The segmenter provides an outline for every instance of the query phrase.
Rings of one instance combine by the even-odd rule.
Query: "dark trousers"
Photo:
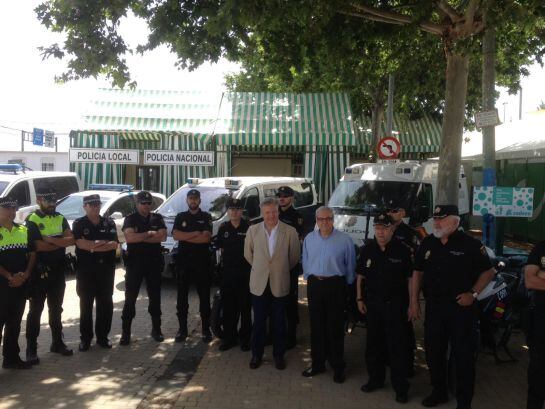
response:
[[[251,296],[249,288],[249,270],[244,271],[228,269],[224,269],[222,280],[221,289],[223,308],[223,320],[224,338],[226,342],[234,342],[237,338],[237,333],[241,345],[249,344],[251,333]],[[239,319],[240,317],[240,331],[237,331]]]
[[[341,371],[345,368],[344,355],[344,311],[346,304],[346,283],[344,277],[334,277],[321,280],[311,275],[308,280],[307,292],[310,321],[312,367],[316,369],[324,369],[326,358],[335,371]]]
[[[18,360],[20,350],[18,342],[21,326],[21,322],[25,308],[26,300],[25,293],[22,288],[7,288],[7,283],[5,288],[0,288],[0,340],[2,340],[2,331],[3,333],[3,348],[2,352],[5,363],[12,363]]]
[[[538,306],[532,310],[532,318],[529,335],[529,353],[528,382],[527,409],[542,409],[545,402],[545,306]]]
[[[478,307],[474,304],[469,307],[461,307],[456,302],[438,303],[428,301],[426,305],[425,318],[425,338],[426,358],[430,372],[432,388],[441,393],[447,393],[448,365],[447,349],[450,344],[455,362],[456,378],[456,396],[459,408],[469,408],[474,394],[475,368],[475,354],[477,346],[477,325]]]
[[[160,326],[161,308],[161,296],[162,266],[155,263],[146,262],[142,260],[133,260],[126,265],[125,286],[125,301],[122,312],[122,320],[130,323],[135,316],[135,305],[143,279],[146,281],[146,288],[149,301],[148,304],[148,311],[151,316],[153,326]]]
[[[196,287],[199,298],[199,309],[203,330],[209,328],[211,311],[210,302],[210,288],[211,284],[210,269],[210,260],[207,254],[206,256],[195,257],[191,259],[180,259],[176,267],[177,275],[177,304],[176,306],[178,319],[181,326],[187,326],[187,318],[189,306],[188,301],[189,288],[193,283]]]
[[[49,318],[49,324],[51,331],[53,344],[58,344],[63,342],[62,327],[62,320],[61,318],[63,310],[62,306],[66,286],[64,272],[64,265],[60,266],[48,266],[47,278],[45,277],[41,267],[38,266],[35,276],[32,280],[31,288],[31,296],[29,304],[29,311],[27,317],[26,331],[27,345],[34,349],[40,332],[40,325],[41,315],[44,308],[45,302],[47,300]]]
[[[80,333],[82,341],[90,341],[93,337],[93,305],[96,301],[96,313],[95,331],[98,342],[106,340],[111,329],[113,310],[113,293],[115,265],[98,264],[78,268],[76,290],[80,300]]]
[[[296,267],[290,271],[290,292],[287,298],[286,303],[286,310],[287,332],[287,342],[294,344],[296,343],[296,334],[297,324],[299,323],[298,306],[298,281],[299,273],[300,269]]]
[[[407,321],[408,342],[407,357],[407,374],[414,373],[415,358],[416,342],[416,338],[412,321]]]
[[[398,301],[369,300],[367,304],[367,344],[365,354],[370,383],[382,385],[385,379],[386,360],[389,359],[392,386],[397,393],[406,393],[409,386],[407,379],[407,354],[408,350],[407,307],[406,303]]]
[[[286,321],[285,317],[286,311],[286,297],[275,297],[272,292],[268,283],[266,288],[262,295],[258,296],[252,294],[252,304],[254,315],[254,323],[252,333],[251,347],[253,357],[262,358],[264,351],[266,332],[266,324],[267,316],[270,310],[273,326],[273,357],[276,359],[283,359],[286,346]]]

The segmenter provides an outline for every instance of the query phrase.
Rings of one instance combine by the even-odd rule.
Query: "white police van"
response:
[[[37,208],[36,197],[36,192],[45,189],[49,189],[56,193],[58,198],[64,197],[70,194],[81,190],[82,185],[76,173],[71,172],[35,171],[27,170],[22,166],[18,164],[0,164],[0,197],[10,197],[15,198],[18,202],[19,208],[17,212],[15,221],[20,223],[24,221],[29,214]]]
[[[165,250],[165,270],[172,266],[177,249],[177,242],[173,240],[171,234],[174,221],[177,214],[188,209],[186,201],[187,192],[194,188],[198,189],[201,195],[201,209],[210,213],[213,221],[213,238],[217,233],[220,225],[228,219],[226,201],[230,196],[241,200],[244,206],[243,215],[251,224],[262,220],[259,203],[266,197],[275,196],[280,186],[290,186],[294,191],[294,206],[303,216],[307,230],[313,229],[314,221],[314,213],[318,205],[316,191],[312,179],[285,177],[233,177],[226,178],[191,179],[171,195],[157,210],[164,218],[167,226],[168,236],[166,241],[161,244]]]
[[[344,174],[329,201],[329,205],[334,211],[334,224],[335,228],[350,235],[357,246],[362,246],[366,237],[372,238],[374,234],[372,223],[372,217],[377,210],[383,210],[392,199],[402,203],[406,209],[407,215],[405,222],[414,227],[425,229],[428,234],[432,231],[432,215],[437,195],[437,185],[438,161],[411,161],[397,162],[389,161],[382,163],[370,163],[354,164],[346,168]],[[467,181],[462,166],[459,175],[459,197],[458,206],[463,223],[467,220],[469,213],[469,199]]]

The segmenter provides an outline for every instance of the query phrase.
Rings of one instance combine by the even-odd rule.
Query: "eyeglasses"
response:
[[[141,205],[150,205],[153,203],[151,202],[140,202]]]
[[[318,222],[331,221],[333,220],[333,217],[317,217],[316,219]]]

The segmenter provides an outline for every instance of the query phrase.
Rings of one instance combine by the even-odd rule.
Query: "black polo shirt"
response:
[[[212,221],[211,216],[208,212],[204,212],[199,208],[195,214],[193,214],[189,211],[181,212],[177,215],[174,222],[173,229],[183,232],[208,231],[212,233]],[[183,241],[179,241],[178,245],[179,257],[183,257],[195,255],[196,256],[208,256],[210,245],[209,243],[192,243]]]
[[[291,205],[284,211],[279,206],[279,220],[295,228],[301,239],[304,235],[304,220],[300,213]]]
[[[415,253],[418,247],[419,243],[418,237],[416,231],[402,221],[396,228],[394,232],[394,237],[402,242],[406,245],[411,249],[413,254]]]
[[[149,231],[158,231],[166,228],[163,216],[157,213],[150,213],[147,217],[141,216],[139,212],[135,212],[125,217],[122,229],[123,231],[128,228],[133,228],[135,233],[143,233]],[[141,242],[137,243],[127,243],[127,249],[129,258],[136,259],[143,259],[147,260],[150,257],[156,257],[162,255],[161,243],[150,243]]]
[[[470,291],[482,273],[493,268],[485,249],[481,242],[458,230],[450,235],[447,242],[443,245],[439,239],[432,235],[427,236],[420,245],[415,257],[414,269],[423,272],[423,287],[425,298],[437,302],[455,302],[457,295]]]
[[[535,245],[530,254],[527,261],[527,265],[534,265],[538,266],[540,270],[545,270],[545,240]],[[533,299],[536,306],[545,307],[545,291],[537,290],[533,290]]]
[[[73,224],[73,233],[76,240],[81,239],[92,241],[98,240],[113,241],[118,241],[116,226],[114,221],[110,218],[99,217],[99,221],[97,225],[93,224],[87,216],[84,216],[75,220]],[[87,264],[115,264],[115,250],[104,252],[91,252],[80,248],[76,246],[76,255],[78,259],[78,264],[84,266]]]
[[[65,258],[66,248],[62,247],[52,251],[37,251],[37,261],[45,264],[52,263],[57,263],[64,262]],[[26,220],[25,224],[29,232],[30,241],[34,242],[37,240],[43,240],[42,233],[43,225],[39,226],[28,218],[31,216],[29,215]],[[66,219],[59,212],[55,212],[51,215],[47,215],[39,209],[33,212],[41,218],[55,218],[61,216],[62,218],[62,232],[55,237],[62,237],[63,232],[70,228],[70,227]]]
[[[382,251],[380,247],[375,239],[369,242],[361,249],[359,262],[357,273],[363,276],[365,280],[366,297],[368,302],[377,301],[399,301],[406,304],[409,300],[408,281],[412,273],[411,253],[409,248],[397,239],[393,238]]]
[[[216,238],[216,246],[221,249],[223,249],[223,265],[225,269],[238,269],[249,270],[250,266],[244,257],[244,243],[249,225],[243,218],[238,227],[234,227],[232,223],[229,221],[222,224],[219,229]]]

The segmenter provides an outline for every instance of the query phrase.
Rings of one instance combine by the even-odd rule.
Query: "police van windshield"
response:
[[[335,208],[350,210],[364,209],[370,206],[379,209],[384,209],[392,199],[399,203],[404,205],[406,209],[410,209],[419,193],[421,183],[414,183],[390,181],[367,181],[357,180],[355,181],[341,181],[335,190],[329,201],[329,206]]]
[[[212,220],[216,220],[222,217],[226,210],[226,202],[229,197],[229,190],[224,188],[212,187],[197,187],[201,195],[201,210],[209,212],[211,214]],[[186,200],[187,192],[193,188],[185,187],[179,190],[169,197],[165,203],[158,209],[158,213],[167,218],[173,218],[180,212],[187,211],[188,208]]]

